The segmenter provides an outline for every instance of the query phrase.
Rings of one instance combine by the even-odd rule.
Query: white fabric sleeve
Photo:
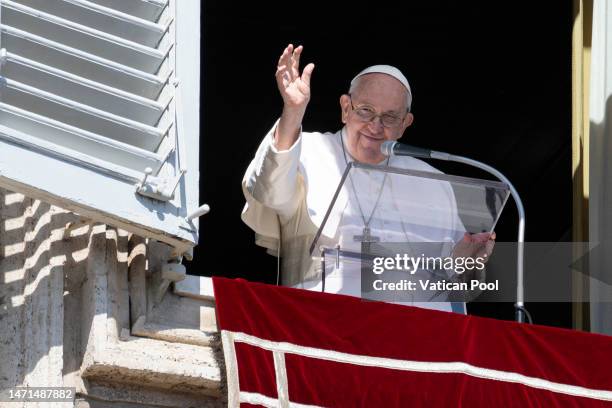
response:
[[[278,121],[264,138],[259,147],[254,158],[247,169],[243,178],[242,185],[243,193],[247,201],[242,213],[242,220],[252,229],[256,232],[256,243],[269,249],[276,248],[280,234],[280,220],[291,218],[298,208],[301,198],[299,193],[303,190],[298,187],[299,176],[298,172],[301,147],[302,131],[296,141],[288,150],[278,151],[274,146],[274,134]]]

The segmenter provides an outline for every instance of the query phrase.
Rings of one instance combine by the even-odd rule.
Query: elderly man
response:
[[[440,173],[427,163],[411,157],[384,157],[380,148],[384,141],[399,139],[415,118],[411,112],[412,94],[407,80],[398,69],[385,65],[372,66],[359,73],[351,82],[349,93],[340,97],[341,117],[344,128],[335,133],[302,132],[301,125],[310,97],[310,80],[315,64],[308,64],[300,75],[299,66],[303,46],[294,48],[290,43],[279,58],[276,74],[277,85],[284,103],[281,117],[265,137],[244,176],[243,191],[247,202],[241,218],[256,232],[256,243],[282,259],[282,284],[316,290],[321,290],[321,273],[326,275],[326,291],[356,296],[360,295],[359,268],[343,268],[326,271],[317,270],[319,263],[312,260],[309,249],[347,165],[350,161]],[[403,220],[386,227],[390,232],[389,240],[413,242],[423,238],[432,242],[450,239],[457,244],[454,252],[467,255],[484,256],[491,253],[495,237],[488,234],[464,234],[465,230],[456,212],[456,206],[452,192],[448,188],[429,191],[414,199],[434,202],[444,201],[447,209],[440,222],[444,224],[443,232],[429,236],[423,231],[408,231]],[[382,201],[393,202],[393,197],[385,197],[390,182],[385,175],[364,173],[360,177],[350,178],[354,192],[346,193],[350,198],[335,219],[339,234],[327,239],[343,243],[344,248],[355,236],[354,226],[369,232],[375,211],[384,211]],[[378,198],[368,209],[356,196],[355,186]],[[449,303],[440,302],[424,305],[433,308],[459,311]],[[419,186],[402,186],[416,192]],[[393,231],[400,231],[399,235],[393,235]]]

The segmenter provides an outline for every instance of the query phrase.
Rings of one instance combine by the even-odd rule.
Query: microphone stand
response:
[[[465,157],[421,148],[409,147],[406,152],[396,152],[397,147],[402,145],[395,141],[390,141],[382,143],[381,150],[386,156],[395,155],[402,155],[463,163],[483,170],[493,175],[503,182],[508,185],[512,196],[517,206],[519,218],[517,247],[517,290],[515,308],[515,318],[517,322],[524,323],[528,319],[530,324],[532,322],[531,317],[524,304],[524,245],[525,223],[525,213],[522,201],[517,191],[509,179],[496,169],[484,163]]]

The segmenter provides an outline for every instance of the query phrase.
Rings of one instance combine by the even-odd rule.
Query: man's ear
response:
[[[411,112],[407,113],[403,121],[403,127],[402,134],[404,130],[410,126],[411,126],[414,120],[414,116]]]
[[[397,138],[394,139],[397,140],[401,138],[407,128],[412,124],[414,120],[414,116],[413,114],[408,112],[403,120],[401,128]]]
[[[343,124],[346,124],[348,120],[348,116],[350,109],[350,97],[345,94],[340,97],[339,101],[341,109],[341,120]]]

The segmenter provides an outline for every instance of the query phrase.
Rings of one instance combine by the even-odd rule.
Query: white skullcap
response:
[[[403,84],[407,91],[407,102],[408,112],[411,109],[412,97],[411,89],[407,79],[400,70],[395,67],[388,65],[375,65],[366,68],[357,74],[351,81],[351,88],[358,78],[364,75],[374,73],[380,73],[388,75],[396,79]]]

